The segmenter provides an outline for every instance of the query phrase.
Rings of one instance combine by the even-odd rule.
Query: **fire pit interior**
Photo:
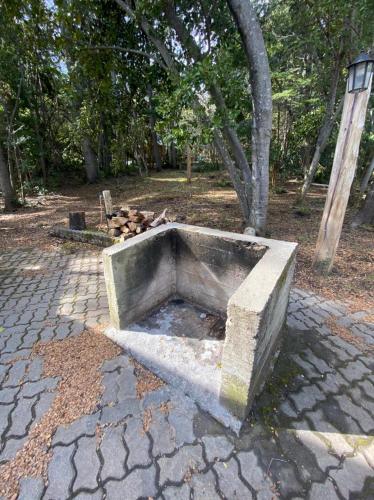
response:
[[[180,224],[172,223],[151,230],[132,239],[104,250],[104,267],[112,327],[107,329],[107,335],[126,349],[137,359],[165,380],[190,396],[222,423],[238,431],[250,408],[254,396],[261,388],[272,368],[280,339],[286,311],[295,258],[296,244]]]

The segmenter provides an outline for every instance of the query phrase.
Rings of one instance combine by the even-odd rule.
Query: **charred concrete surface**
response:
[[[47,485],[41,477],[21,478],[20,497],[30,500],[86,498],[120,500],[152,497],[156,499],[269,499],[273,498],[319,500],[368,499],[374,497],[374,385],[373,370],[374,326],[368,317],[374,310],[360,311],[353,315],[342,302],[327,300],[308,291],[294,288],[291,292],[283,347],[267,386],[254,404],[251,418],[244,423],[240,436],[236,436],[202,410],[190,399],[168,385],[137,399],[135,370],[126,352],[102,366],[104,391],[96,412],[57,430],[52,442]],[[4,464],[12,458],[27,440],[30,432],[52,403],[58,379],[42,377],[43,363],[41,359],[28,357],[34,344],[40,341],[58,340],[77,335],[87,327],[107,324],[109,318],[101,254],[87,251],[70,254],[21,249],[0,254],[0,463]],[[350,342],[337,336],[330,327],[331,320],[345,327],[351,338]],[[148,428],[143,430],[144,413],[152,416]],[[97,440],[96,427],[102,428],[101,439]],[[197,323],[202,320],[200,312],[195,314]],[[177,335],[184,336],[181,327]],[[185,336],[190,333],[186,324]]]
[[[237,431],[250,410],[254,397],[261,389],[272,369],[279,348],[295,263],[296,244],[180,224],[168,224],[104,251],[104,267],[112,326],[107,331],[108,336],[130,351],[138,359],[164,379],[190,396],[222,423]],[[138,321],[153,313],[154,309],[169,299],[179,297],[208,311],[227,317],[225,339],[213,348],[213,342],[197,341],[193,353],[188,344],[169,329],[163,330],[164,320],[160,321],[157,332],[146,327],[139,329]],[[178,321],[170,316],[169,320],[175,325]],[[187,332],[190,320],[185,316]]]

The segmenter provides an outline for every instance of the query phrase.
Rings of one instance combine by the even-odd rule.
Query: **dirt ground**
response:
[[[181,222],[239,232],[243,231],[243,224],[236,195],[222,172],[194,174],[192,183],[187,185],[183,171],[165,171],[160,173],[153,173],[147,178],[125,177],[103,181],[97,184],[61,189],[57,192],[27,199],[27,206],[14,213],[0,215],[0,251],[21,246],[51,250],[77,247],[82,245],[64,242],[48,234],[54,224],[67,224],[68,211],[85,211],[89,228],[105,229],[105,225],[101,223],[99,195],[103,189],[110,189],[115,207],[129,205],[135,208],[160,212],[165,208]],[[299,217],[293,208],[299,183],[290,182],[284,186],[287,192],[282,194],[271,194],[268,221],[269,237],[299,242],[298,258],[295,279],[296,286],[312,290],[325,297],[350,302],[352,310],[361,310],[373,307],[374,273],[374,232],[367,229],[352,229],[348,226],[355,210],[348,210],[333,270],[329,276],[319,276],[313,271],[312,262],[317,235],[327,190],[323,188],[313,188],[308,200],[311,206],[311,215]]]

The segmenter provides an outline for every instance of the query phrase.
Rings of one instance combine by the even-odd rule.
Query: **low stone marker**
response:
[[[85,230],[86,228],[85,216],[85,212],[70,212],[69,215],[69,229],[76,230]]]
[[[130,351],[132,355],[170,383],[187,393],[218,420],[237,431],[250,410],[254,397],[261,389],[273,367],[280,344],[295,264],[297,244],[175,223],[171,223],[151,230],[103,251],[104,269],[112,327],[107,330],[107,335]],[[180,320],[186,313],[173,315],[180,301],[197,305],[201,310],[227,318],[224,340],[192,335],[191,322]],[[168,300],[172,307],[164,306]]]

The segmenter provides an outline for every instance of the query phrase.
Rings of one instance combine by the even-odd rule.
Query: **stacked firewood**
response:
[[[108,223],[108,232],[110,236],[118,237],[122,240],[125,240],[143,232],[170,221],[166,215],[167,210],[165,209],[160,215],[156,217],[155,212],[149,211],[140,211],[126,207],[122,207],[121,209],[107,215]]]

